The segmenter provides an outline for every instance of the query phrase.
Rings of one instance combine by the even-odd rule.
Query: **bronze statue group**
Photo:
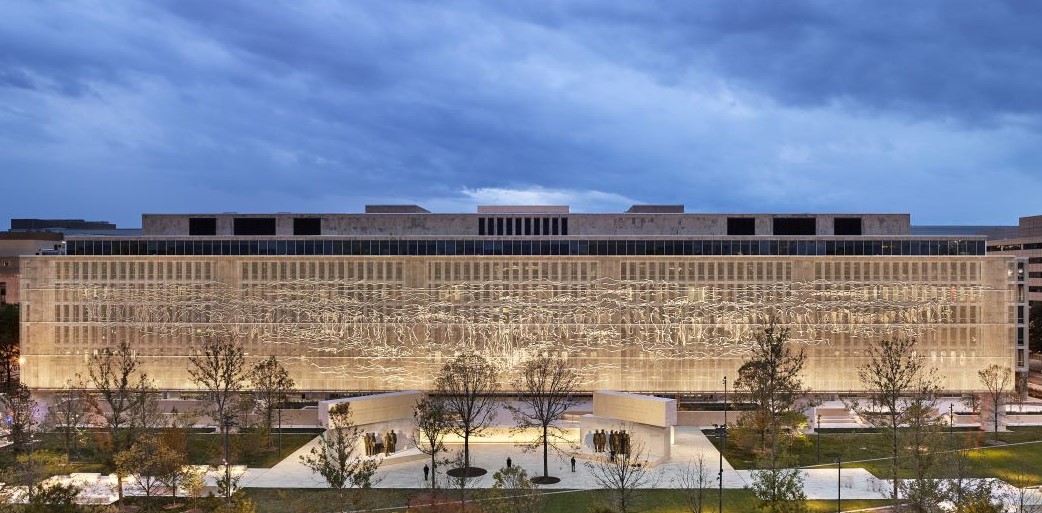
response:
[[[388,432],[383,434],[381,442],[376,433],[369,432],[364,434],[365,456],[373,456],[377,455],[381,452],[386,456],[396,451],[397,435],[393,429]]]
[[[624,430],[617,431],[613,430],[606,434],[604,429],[593,432],[593,443],[595,451],[599,453],[608,451],[612,460],[617,455],[628,455],[630,450],[630,435]]]

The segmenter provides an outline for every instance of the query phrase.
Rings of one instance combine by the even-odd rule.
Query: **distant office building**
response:
[[[21,219],[11,219],[10,226],[10,231],[33,232],[48,231],[61,232],[67,230],[113,230],[117,229],[115,224],[103,221],[86,221],[82,219],[43,219],[23,218]]]
[[[861,391],[856,369],[866,361],[867,346],[884,337],[915,337],[929,365],[938,369],[945,391],[978,390],[977,371],[991,364],[1026,370],[1023,286],[1026,261],[1005,255],[988,255],[984,235],[912,235],[908,214],[687,214],[680,205],[636,206],[620,214],[577,214],[564,207],[480,207],[477,213],[435,214],[413,205],[368,206],[363,214],[237,214],[143,215],[141,236],[68,236],[66,255],[27,257],[24,269],[23,380],[33,388],[57,388],[72,374],[84,371],[89,354],[128,340],[162,389],[193,390],[186,368],[194,346],[209,336],[235,336],[254,360],[277,355],[304,391],[425,389],[446,359],[461,351],[479,350],[499,364],[508,389],[512,366],[539,353],[566,358],[583,377],[583,388],[685,393],[721,390],[722,376],[735,377],[752,339],[772,319],[789,330],[791,340],[807,353],[806,383],[818,391]]]
[[[119,229],[115,224],[101,221],[85,221],[81,219],[11,219],[10,223],[11,231],[0,232],[0,303],[19,303],[20,275],[20,258],[29,255],[57,255],[65,253],[64,235],[70,234],[87,235],[140,235],[140,229]]]
[[[987,250],[992,254],[1011,255],[1027,259],[1027,296],[1030,303],[1042,302],[1042,215],[1020,217],[1018,226],[997,235],[988,236]]]
[[[21,257],[27,255],[58,254],[63,251],[62,235],[58,233],[22,233],[0,232],[0,304],[15,303],[20,302]]]

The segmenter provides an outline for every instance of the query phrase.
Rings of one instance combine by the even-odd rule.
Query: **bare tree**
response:
[[[69,378],[55,396],[54,400],[49,407],[44,421],[50,430],[57,431],[61,433],[66,456],[70,458],[77,452],[81,435],[82,435],[85,425],[90,423],[93,410],[91,403],[91,398],[87,392],[85,383],[81,375],[77,374],[74,378]]]
[[[494,395],[498,389],[497,373],[494,366],[484,357],[476,353],[466,353],[459,355],[445,364],[435,381],[435,390],[442,398],[451,420],[451,431],[464,438],[463,467],[448,471],[451,473],[456,470],[468,477],[485,474],[483,469],[471,469],[469,454],[469,437],[479,434],[492,423],[496,409],[496,401]]]
[[[955,440],[949,440],[949,447],[953,448],[948,452],[944,462],[947,473],[944,483],[945,493],[955,506],[958,511],[964,503],[965,498],[970,495],[973,483],[974,465],[967,447],[955,447]]]
[[[533,478],[533,482],[541,484],[554,483],[561,479],[549,476],[548,470],[549,446],[568,441],[564,430],[556,425],[566,411],[580,400],[571,393],[578,388],[579,376],[563,359],[541,356],[524,362],[513,385],[519,394],[520,406],[507,405],[520,429],[539,428],[541,432],[539,438],[529,446],[541,446],[543,454],[543,476]]]
[[[269,358],[258,363],[251,369],[249,379],[259,404],[263,412],[264,424],[269,434],[269,447],[273,447],[273,441],[270,434],[274,424],[277,410],[278,416],[279,450],[281,454],[281,417],[282,405],[286,400],[288,395],[295,387],[295,383],[287,371],[274,355]]]
[[[921,376],[905,401],[902,417],[906,427],[902,430],[900,442],[903,460],[902,465],[910,471],[912,478],[900,481],[899,488],[903,494],[908,509],[917,513],[933,512],[936,504],[945,498],[943,481],[941,477],[941,455],[946,447],[944,440],[944,426],[943,417],[937,412],[936,403],[939,388],[935,381],[929,377]]]
[[[446,473],[446,478],[450,485],[459,490],[459,508],[452,508],[452,510],[457,510],[465,513],[467,510],[467,487],[468,475],[463,472],[454,472],[450,471]],[[468,468],[465,462],[464,451],[454,451],[443,460],[443,464],[447,465],[451,465],[453,469],[464,469]]]
[[[380,463],[380,459],[359,458],[356,454],[357,447],[362,431],[352,422],[349,402],[332,405],[329,412],[329,429],[321,435],[318,445],[307,454],[300,457],[301,462],[310,469],[324,478],[331,488],[335,489],[342,504],[346,499],[347,489],[368,490],[375,482],[375,473]],[[353,501],[357,503],[360,498],[356,493]]]
[[[437,488],[437,455],[446,450],[443,441],[451,426],[445,405],[440,398],[428,396],[417,402],[414,412],[414,417],[417,423],[420,440],[417,440],[417,447],[421,452],[430,456],[431,489]]]
[[[19,304],[0,304],[0,366],[3,370],[4,376],[1,389],[9,387],[13,384],[13,372],[20,353],[20,339]]]
[[[773,321],[756,335],[750,358],[739,368],[735,388],[742,397],[755,406],[755,410],[746,415],[748,426],[759,436],[761,452],[769,455],[773,461],[781,454],[780,438],[784,431],[792,428],[806,421],[799,403],[810,391],[804,387],[800,375],[806,359],[803,350],[793,351],[788,342],[788,328],[778,328]]]
[[[713,476],[715,472],[707,463],[703,455],[699,455],[697,459],[680,468],[677,475],[678,486],[682,493],[688,510],[692,513],[703,513],[708,506],[707,491],[713,487]]]
[[[924,376],[923,358],[915,353],[916,340],[911,338],[882,339],[868,348],[868,361],[858,368],[859,377],[869,395],[868,407],[863,407],[855,401],[854,408],[860,416],[882,431],[889,438],[891,463],[890,476],[892,483],[892,498],[897,501],[898,493],[898,462],[902,452],[899,445],[900,426],[905,423],[906,397]]]
[[[634,440],[628,452],[617,453],[613,457],[606,457],[593,461],[584,462],[599,487],[605,490],[612,509],[618,513],[628,513],[639,511],[642,505],[642,490],[653,485],[653,476],[650,463],[647,458],[643,443]]]
[[[1028,511],[1027,507],[1032,507],[1031,511],[1037,511],[1038,506],[1042,506],[1042,503],[1039,503],[1037,494],[1028,495],[1028,490],[1034,488],[1037,483],[1036,475],[1025,462],[1021,461],[1012,468],[1003,479],[1007,482],[1015,489],[1010,496],[1010,501],[1016,503],[1017,507],[1017,513],[1024,513]]]
[[[88,363],[88,382],[101,399],[91,401],[91,405],[98,417],[104,419],[109,437],[109,446],[106,451],[109,463],[114,465],[114,454],[129,448],[145,415],[142,411],[150,407],[146,402],[153,398],[154,386],[153,382],[141,368],[140,360],[128,342],[124,341],[118,344],[115,349],[105,348],[90,356]],[[117,485],[118,499],[122,504],[123,494],[122,475],[117,472]]]
[[[993,430],[996,441],[1000,427],[999,422],[1001,411],[1012,391],[1014,383],[1012,370],[1008,367],[992,364],[978,372],[979,379],[981,384],[987,392],[985,399],[993,414]]]
[[[192,380],[200,389],[208,391],[213,405],[212,414],[222,436],[226,479],[230,481],[230,428],[234,424],[237,413],[234,408],[235,402],[243,390],[247,375],[244,352],[242,346],[227,336],[218,336],[206,340],[195,354],[189,357],[190,364],[188,370]],[[230,499],[231,487],[226,487],[225,500]]]
[[[131,411],[130,424],[131,430],[137,435],[147,434],[152,435],[167,425],[167,419],[161,409],[160,404],[161,395],[151,382],[142,383],[131,392],[134,396],[134,402],[138,406]]]
[[[955,512],[961,513],[1002,512],[1001,503],[995,502],[996,489],[994,480],[985,478],[973,477],[979,473],[970,454],[973,449],[959,447],[940,456],[939,462],[947,471],[947,476],[943,481],[943,491],[938,498],[943,497],[952,503]],[[1014,487],[1025,486],[1034,482],[1034,475],[1018,474],[1016,468],[1004,478]],[[1022,485],[1017,482],[1017,476],[1027,476],[1028,480]],[[1011,495],[1006,499],[1015,500],[1017,496]],[[917,504],[911,504],[912,509],[919,508]],[[1019,511],[1023,511],[1023,505]],[[954,442],[947,445],[952,446]]]
[[[109,433],[112,454],[129,448],[133,435],[133,428],[136,424],[132,419],[143,406],[142,402],[149,396],[142,392],[154,389],[152,382],[144,371],[140,369],[140,361],[128,343],[124,341],[118,344],[115,349],[105,348],[90,357],[88,361],[88,382],[100,397],[100,401],[91,402],[95,413],[104,420]]]
[[[29,388],[23,384],[18,384],[13,386],[9,386],[6,391],[0,393],[0,419],[6,423],[8,428],[8,436],[12,446],[13,452],[16,457],[29,449],[38,424],[36,417],[40,406],[32,397]]]

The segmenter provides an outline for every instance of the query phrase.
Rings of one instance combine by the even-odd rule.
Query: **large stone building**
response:
[[[62,233],[26,233],[0,232],[0,304],[11,304],[20,303],[21,257],[27,255],[32,255],[49,253],[56,254],[63,252]]]
[[[84,372],[91,353],[128,340],[162,389],[192,390],[186,367],[194,346],[209,336],[234,336],[243,343],[251,359],[279,356],[303,391],[424,390],[445,358],[475,348],[497,361],[508,383],[512,366],[538,353],[552,353],[573,363],[583,376],[585,389],[667,392],[719,391],[723,376],[734,378],[753,337],[772,319],[790,330],[791,340],[807,352],[806,383],[817,391],[859,391],[857,367],[865,361],[867,345],[883,337],[915,337],[929,365],[938,369],[943,389],[961,391],[979,389],[977,371],[990,364],[1026,370],[1024,261],[1010,256],[988,256],[984,236],[911,236],[909,216],[866,214],[749,215],[686,214],[681,206],[637,206],[622,214],[574,214],[566,207],[480,207],[475,214],[433,214],[414,206],[371,206],[364,214],[144,215],[142,236],[67,236],[67,255],[25,257],[23,265],[23,380],[33,388],[56,388],[76,372]]]
[[[1042,215],[1020,217],[1018,226],[990,235],[987,247],[988,251],[993,254],[1012,255],[1027,259],[1027,270],[1028,300],[1032,303],[1042,303]]]

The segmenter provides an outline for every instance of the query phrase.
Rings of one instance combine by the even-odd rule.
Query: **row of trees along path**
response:
[[[891,480],[889,495],[894,506],[916,512],[934,511],[937,504],[947,500],[953,503],[958,511],[993,511],[997,505],[992,497],[992,482],[969,478],[974,474],[967,441],[959,442],[951,434],[952,419],[945,420],[937,410],[939,391],[937,371],[926,367],[926,358],[917,352],[915,339],[894,338],[880,340],[868,347],[866,362],[858,368],[859,378],[867,391],[865,399],[852,401],[851,408],[872,424],[887,442],[890,463],[886,478]],[[775,513],[806,510],[802,476],[790,451],[807,421],[802,412],[817,402],[802,380],[801,373],[806,359],[802,350],[794,349],[788,342],[788,331],[772,323],[754,337],[749,359],[740,367],[735,385],[738,398],[752,405],[753,409],[733,423],[734,442],[758,455],[751,488],[765,510]],[[978,377],[992,412],[992,428],[997,437],[1000,410],[1015,388],[1011,368],[991,365],[979,371]]]
[[[16,393],[0,394],[0,409],[13,413],[13,449],[17,454],[31,449],[33,434],[46,426],[58,431],[65,451],[64,460],[76,453],[86,425],[97,423],[104,428],[104,436],[97,441],[103,464],[116,473],[118,500],[123,502],[124,476],[133,474],[139,477],[134,482],[150,497],[161,483],[176,491],[177,484],[192,478],[187,461],[187,444],[168,435],[175,431],[186,433],[201,413],[209,415],[217,426],[222,440],[225,474],[218,487],[228,502],[236,486],[228,469],[234,463],[230,447],[230,433],[240,414],[257,408],[261,410],[269,448],[273,449],[272,424],[295,384],[273,355],[252,367],[247,366],[242,346],[228,336],[213,336],[203,342],[189,359],[189,373],[194,383],[210,396],[209,407],[204,411],[170,415],[162,412],[159,402],[161,396],[131,345],[125,341],[89,356],[86,375],[69,378],[56,396],[42,425],[35,420],[39,407],[22,384],[13,388]],[[44,472],[31,472],[43,458],[38,455],[21,466],[30,469],[7,469],[0,481],[26,484],[32,494],[40,490],[36,479]]]

